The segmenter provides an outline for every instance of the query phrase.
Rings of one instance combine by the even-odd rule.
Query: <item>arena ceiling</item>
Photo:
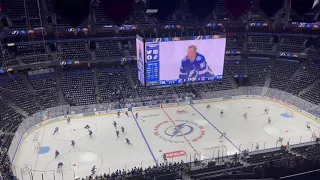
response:
[[[257,2],[261,11],[268,17],[271,17],[282,9],[284,14],[289,13],[292,9],[298,17],[303,17],[306,13],[319,4],[319,0],[183,0],[187,2],[189,11],[201,21],[204,21],[215,9],[218,2],[224,1],[224,8],[234,19],[238,19],[251,8],[253,2]],[[55,0],[55,9],[56,13],[64,17],[72,26],[76,27],[88,17],[90,13],[90,4],[94,2],[96,3],[100,3],[102,9],[105,15],[112,19],[115,24],[122,25],[131,15],[135,9],[135,2],[139,0],[118,0],[114,1],[106,0]],[[152,13],[160,22],[164,22],[179,9],[179,0],[141,0],[142,1],[146,2],[147,9],[147,13]],[[156,11],[149,11],[154,10]]]

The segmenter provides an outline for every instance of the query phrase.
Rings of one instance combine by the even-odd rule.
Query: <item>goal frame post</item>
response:
[[[290,109],[286,109],[286,112],[285,113],[289,116],[293,117],[293,111]]]

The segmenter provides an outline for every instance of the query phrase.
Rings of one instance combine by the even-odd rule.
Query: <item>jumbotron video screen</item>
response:
[[[189,83],[218,80],[222,79],[226,44],[226,39],[225,35],[208,35],[206,36],[174,37],[166,38],[155,38],[145,39],[145,78],[147,86],[158,85],[165,85]]]
[[[145,67],[144,50],[144,45],[143,38],[137,35],[136,36],[136,43],[137,59],[137,64],[138,74],[138,78],[143,86],[145,85],[145,74],[143,73],[145,73],[144,69],[145,71],[144,65]]]

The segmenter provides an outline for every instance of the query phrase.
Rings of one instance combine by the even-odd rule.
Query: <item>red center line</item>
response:
[[[175,127],[175,129],[179,131],[183,136],[186,141],[197,155],[200,156],[200,154],[198,152],[187,138],[183,132],[178,128],[177,127],[176,123],[175,123],[165,110],[162,108],[161,108],[168,118],[173,124]]]

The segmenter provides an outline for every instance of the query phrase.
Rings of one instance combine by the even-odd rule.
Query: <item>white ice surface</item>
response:
[[[283,138],[283,144],[289,143],[293,144],[311,141],[312,132],[319,136],[320,131],[318,123],[293,110],[294,117],[286,118],[280,115],[286,112],[286,107],[266,100],[251,99],[249,100],[232,100],[210,103],[180,106],[139,111],[138,125],[130,112],[127,118],[123,113],[119,119],[115,114],[99,116],[77,118],[71,119],[71,124],[67,124],[65,120],[52,123],[35,130],[23,141],[15,161],[15,171],[19,179],[30,180],[41,180],[43,175],[46,180],[59,180],[90,175],[91,169],[94,165],[98,168],[97,174],[112,172],[118,169],[130,169],[136,166],[145,168],[149,166],[164,162],[162,158],[163,153],[168,153],[168,161],[192,161],[196,157],[201,159],[233,154],[239,150],[247,149],[254,150],[257,142],[261,149],[281,146],[276,142],[279,137]],[[37,154],[38,145],[42,147],[50,146],[50,152],[43,154]],[[117,122],[121,137],[116,137],[115,128],[112,124],[113,120]],[[89,137],[88,132],[84,127],[88,123],[93,131],[93,138]],[[63,162],[64,166],[61,171],[56,170],[58,162]],[[60,156],[54,160],[54,150],[60,151]],[[133,145],[125,145],[125,137],[129,138]],[[52,135],[55,126],[59,126],[59,133]],[[220,139],[221,132],[225,132],[228,137]],[[71,139],[76,142],[75,148],[71,148]],[[185,110],[186,114],[177,114],[177,110]],[[242,117],[243,113],[248,113],[247,121]],[[121,125],[126,129],[123,135],[120,130]],[[224,110],[224,118],[220,117],[220,110]],[[264,109],[269,107],[269,115],[265,114]],[[306,123],[310,124],[311,130],[306,129]],[[206,108],[207,104],[211,104],[211,109]],[[268,124],[268,116],[272,122]]]

